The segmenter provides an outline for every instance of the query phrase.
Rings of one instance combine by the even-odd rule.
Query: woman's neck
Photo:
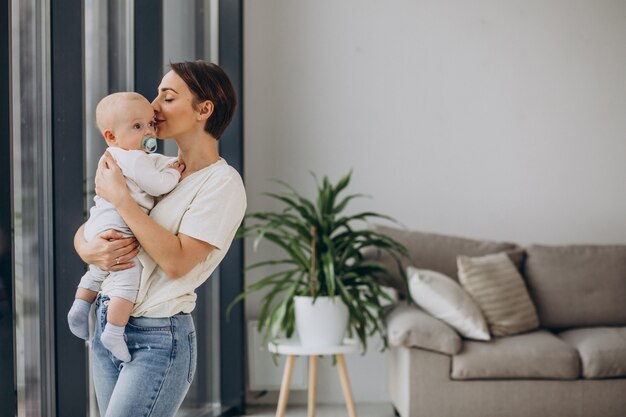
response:
[[[219,160],[220,156],[218,151],[217,140],[205,132],[203,135],[195,135],[194,137],[177,139],[176,141],[179,148],[179,161],[185,163],[185,170],[182,177],[189,175],[206,167]]]

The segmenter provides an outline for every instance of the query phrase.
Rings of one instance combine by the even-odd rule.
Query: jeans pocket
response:
[[[162,319],[158,318],[156,319],[140,317],[130,317],[130,318],[127,324],[128,328],[132,329],[138,332],[165,332],[170,333],[172,332],[172,328],[170,324],[169,319]]]
[[[187,381],[191,384],[194,376],[197,363],[197,350],[196,331],[192,331],[188,336],[189,341],[190,357],[188,375]]]

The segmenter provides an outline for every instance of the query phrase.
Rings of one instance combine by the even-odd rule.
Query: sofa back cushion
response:
[[[574,327],[612,325],[626,325],[626,246],[598,246],[594,245],[550,246],[534,245],[526,248],[527,256],[524,269],[528,289],[537,309],[542,326],[553,329]]]
[[[405,271],[408,265],[416,268],[436,271],[453,278],[458,282],[457,269],[457,256],[461,255],[472,256],[479,256],[506,251],[519,269],[522,265],[524,253],[520,247],[512,243],[476,240],[446,235],[413,231],[385,226],[375,225],[374,230],[393,238],[406,246],[409,253],[409,259],[402,259],[402,267]],[[376,251],[366,252],[366,256],[383,264],[387,267],[389,274],[378,277],[382,284],[396,288],[401,298],[407,298],[407,289],[403,284],[394,259],[389,255]]]

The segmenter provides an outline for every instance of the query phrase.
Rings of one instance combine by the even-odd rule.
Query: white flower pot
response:
[[[321,347],[342,345],[344,339],[348,323],[348,309],[339,296],[333,298],[327,297],[318,297],[313,304],[313,297],[297,296],[294,299],[296,327],[299,338],[302,345],[308,347]]]

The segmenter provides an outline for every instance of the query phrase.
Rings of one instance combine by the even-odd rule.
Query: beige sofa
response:
[[[622,417],[626,416],[626,246],[531,246],[523,248],[511,243],[481,241],[377,226],[379,230],[406,244],[411,255],[403,264],[441,272],[455,278],[457,255],[477,256],[506,251],[521,272],[541,323],[541,329],[518,335],[493,339],[487,342],[465,340],[449,326],[413,305],[400,301],[387,316],[389,343],[389,388],[396,413],[403,417],[514,417],[518,416],[537,417]],[[397,275],[391,274],[380,278],[387,285],[393,286],[406,298],[406,291]],[[369,256],[392,267],[393,260],[372,252]]]

